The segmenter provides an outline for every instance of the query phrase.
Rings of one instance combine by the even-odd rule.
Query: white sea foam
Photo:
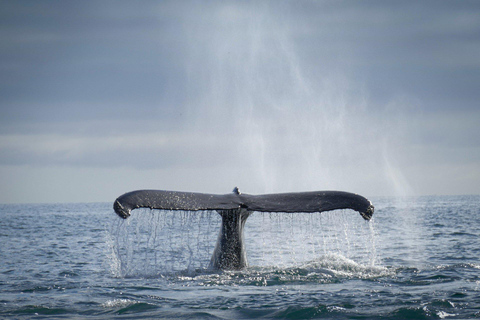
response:
[[[137,303],[137,301],[129,299],[113,299],[107,301],[102,304],[102,307],[107,308],[115,308],[124,307]]]

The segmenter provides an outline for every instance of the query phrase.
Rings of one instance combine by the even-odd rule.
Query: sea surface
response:
[[[480,318],[480,196],[430,196],[399,198],[371,198],[376,208],[373,220],[367,223],[354,211],[342,210],[319,214],[253,213],[247,221],[245,232],[246,248],[250,266],[244,271],[210,271],[208,267],[220,226],[220,216],[215,212],[177,212],[141,209],[133,211],[131,219],[123,220],[114,214],[111,203],[0,205],[0,319],[111,319],[173,318],[178,319],[306,319],[317,318],[340,319],[457,319]]]

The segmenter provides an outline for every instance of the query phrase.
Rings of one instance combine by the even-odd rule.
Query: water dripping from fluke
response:
[[[298,213],[316,213],[341,209],[351,209],[357,211],[367,221],[371,219],[375,208],[370,201],[357,194],[340,191],[320,191],[255,195],[243,194],[236,187],[232,193],[222,195],[158,190],[140,190],[127,193],[117,198],[113,206],[117,215],[124,219],[130,217],[132,209],[145,208],[185,212],[195,212],[216,211],[220,216],[222,220],[218,237],[208,268],[210,270],[243,270],[248,266],[244,235],[244,229],[247,218],[255,212],[266,212],[291,214]],[[166,263],[175,263],[175,251],[171,250],[172,255],[168,257],[162,257]],[[183,235],[171,233],[169,241],[171,246],[173,238]],[[174,215],[171,216],[172,221],[163,221],[164,224],[173,223]],[[193,244],[187,243],[187,249],[191,251]],[[145,251],[145,255],[152,254]],[[181,214],[179,218],[185,219]],[[147,243],[152,240],[146,239]]]

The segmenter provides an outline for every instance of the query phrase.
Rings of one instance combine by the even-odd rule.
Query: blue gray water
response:
[[[234,319],[269,318],[296,319],[318,318],[359,319],[449,319],[480,318],[480,246],[478,242],[480,231],[480,196],[441,196],[436,197],[388,198],[373,198],[376,209],[373,221],[367,223],[356,213],[348,210],[321,214],[253,214],[246,223],[246,243],[250,267],[241,272],[213,272],[206,270],[217,235],[220,220],[215,212],[182,213],[142,210],[135,211],[130,220],[121,220],[114,214],[110,203],[76,204],[0,205],[0,318],[28,319],[75,318],[105,319],[110,318],[175,318]]]

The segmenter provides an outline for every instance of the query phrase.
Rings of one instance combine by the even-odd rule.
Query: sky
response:
[[[237,185],[242,192],[251,194],[319,190],[343,190],[369,196],[390,196],[480,194],[480,1],[59,1],[4,1],[0,1],[0,203],[85,202],[109,202],[126,192],[138,189],[156,189],[228,194]]]

